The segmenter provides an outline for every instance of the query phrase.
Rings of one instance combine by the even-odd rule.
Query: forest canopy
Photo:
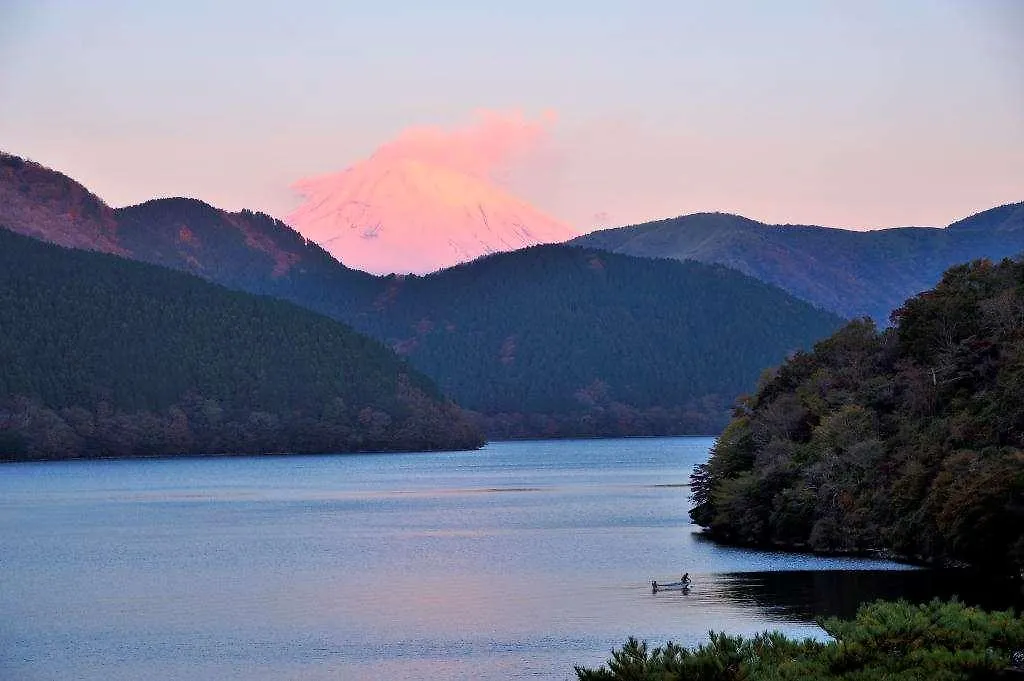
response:
[[[812,679],[822,681],[877,681],[898,679],[902,681],[962,681],[1020,677],[1024,672],[1024,618],[1010,610],[989,612],[957,602],[935,601],[925,604],[880,601],[861,606],[852,620],[830,619],[819,623],[831,640],[795,640],[777,632],[768,632],[749,638],[711,631],[708,642],[691,649],[671,643],[650,650],[646,643],[630,638],[600,669],[576,668],[578,681],[802,681]]]
[[[198,453],[328,452],[370,450],[465,448],[478,447],[483,440],[454,404],[442,397],[432,382],[382,345],[333,320],[279,300],[230,291],[196,277],[104,254],[64,249],[0,229],[0,458],[21,458]]]
[[[715,539],[740,544],[808,549],[821,552],[880,552],[936,564],[967,564],[986,569],[1018,573],[1024,561],[1024,261],[978,261],[949,269],[936,288],[910,299],[892,315],[893,326],[881,331],[868,319],[853,321],[809,352],[800,352],[762,378],[756,393],[739,401],[732,420],[716,442],[710,458],[693,476],[693,520]]]
[[[188,271],[230,287],[282,298],[338,320],[384,343],[435,382],[495,438],[719,433],[728,420],[730,406],[737,395],[753,388],[760,370],[836,330],[844,319],[724,266],[633,257],[566,245],[544,245],[493,255],[428,275],[375,277],[348,269],[280,222],[253,212],[227,213],[192,199],[160,199],[116,210],[118,241],[134,258]]]

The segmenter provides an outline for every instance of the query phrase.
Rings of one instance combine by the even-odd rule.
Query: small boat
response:
[[[660,591],[680,591],[685,593],[689,591],[692,584],[692,580],[682,580],[670,582],[660,582],[652,579],[651,584],[652,593],[656,593]]]

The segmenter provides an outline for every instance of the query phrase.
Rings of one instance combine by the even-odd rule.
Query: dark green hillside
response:
[[[894,315],[895,327],[880,333],[870,321],[855,321],[809,352],[796,355],[763,381],[755,394],[738,405],[734,418],[715,445],[710,461],[694,475],[694,520],[716,538],[739,543],[850,552],[882,550],[935,563],[966,563],[993,570],[1017,572],[1024,562],[1024,262],[1007,260],[997,264],[982,260],[950,269],[937,287],[910,300]]]
[[[281,297],[340,320],[386,343],[431,377],[460,404],[477,411],[484,426],[496,437],[718,432],[727,419],[729,402],[753,385],[760,368],[827,334],[841,323],[837,318],[821,313],[775,289],[716,266],[648,261],[606,254],[576,254],[566,246],[527,249],[520,254],[501,254],[427,276],[372,277],[346,268],[280,222],[254,212],[228,213],[191,199],[161,199],[117,210],[120,243],[136,258],[193,272],[228,286]]]
[[[0,456],[15,457],[86,455],[298,451],[472,447],[481,443],[453,405],[444,403],[429,380],[407,366],[381,345],[331,320],[283,302],[230,291],[183,274],[98,253],[67,250],[0,230],[0,402]]]
[[[779,291],[719,267],[574,252],[574,248],[531,249],[521,254],[500,255],[425,277],[376,277],[347,268],[280,221],[248,210],[230,214],[193,199],[160,199],[113,211],[72,179],[18,158],[0,154],[0,192],[11,200],[0,203],[0,222],[14,231],[68,245],[92,247],[195,274],[225,286],[284,299],[346,323],[388,344],[442,386],[455,400],[470,402],[493,437],[624,435],[718,432],[728,419],[728,407],[738,393],[751,389],[761,366],[779,361],[790,351],[810,344],[842,323]],[[70,222],[70,216],[92,215],[101,206],[102,224]],[[107,241],[89,240],[94,231],[110,236]]]
[[[361,328],[402,350],[416,366],[437,379],[442,388],[466,407],[488,414],[549,414],[564,419],[559,428],[629,428],[631,420],[640,428],[646,418],[665,418],[665,410],[675,410],[675,432],[712,432],[722,424],[718,419],[730,397],[751,388],[761,368],[831,332],[841,323],[837,317],[817,310],[779,290],[722,267],[666,261],[652,261],[564,246],[542,246],[496,255],[424,277],[390,277],[388,292],[379,298],[373,312],[360,319]]]

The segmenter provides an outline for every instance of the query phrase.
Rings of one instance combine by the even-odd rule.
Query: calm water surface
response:
[[[700,642],[710,628],[750,633],[769,628],[816,636],[815,615],[847,611],[867,597],[937,589],[923,572],[879,561],[816,558],[718,547],[696,536],[688,516],[688,473],[708,455],[709,438],[494,443],[470,453],[200,459],[13,464],[0,467],[0,680],[239,679],[571,679],[573,664],[597,665],[630,634],[655,642]],[[691,593],[650,593],[649,580],[677,578],[684,569],[696,580]]]

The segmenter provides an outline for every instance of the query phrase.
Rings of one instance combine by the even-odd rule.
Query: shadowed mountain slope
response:
[[[701,213],[627,227],[598,231],[572,240],[572,244],[639,256],[691,260],[725,265],[777,286],[801,298],[846,317],[870,316],[882,323],[908,297],[936,285],[945,269],[955,264],[982,257],[998,259],[1024,252],[1024,203],[998,207],[973,216],[942,229],[910,227],[868,231],[853,231],[811,226],[771,226],[739,216],[717,213]]]

